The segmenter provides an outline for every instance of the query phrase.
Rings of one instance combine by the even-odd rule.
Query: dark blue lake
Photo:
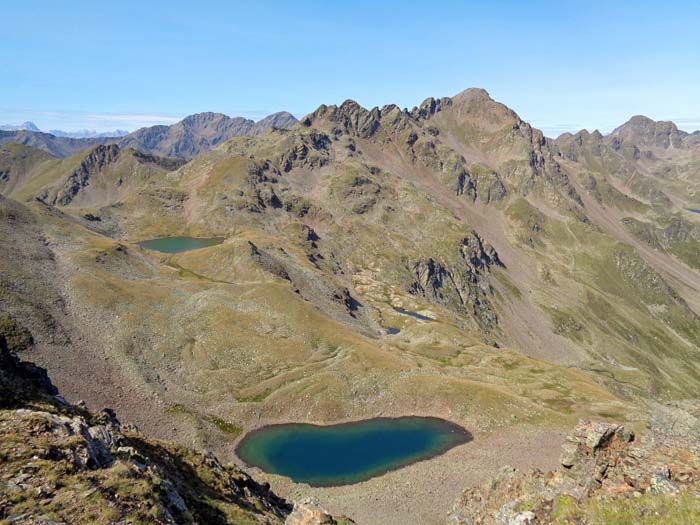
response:
[[[220,244],[224,241],[224,238],[204,238],[182,237],[167,237],[143,241],[138,243],[140,247],[156,251],[167,253],[177,253],[202,248]]]
[[[403,417],[399,418],[377,418],[357,422],[327,426],[304,424],[288,424],[267,426],[246,435],[235,449],[237,454],[247,465],[258,467],[264,471],[289,477],[294,481],[316,486],[333,486],[357,483],[418,461],[439,455],[456,446],[473,440],[470,432],[455,424],[438,418],[422,417]]]

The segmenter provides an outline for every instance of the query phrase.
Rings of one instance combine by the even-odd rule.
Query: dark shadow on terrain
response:
[[[401,314],[405,315],[410,316],[416,319],[426,321],[434,321],[434,319],[427,316],[425,316],[416,312],[411,311],[396,307],[393,307],[394,310]]]

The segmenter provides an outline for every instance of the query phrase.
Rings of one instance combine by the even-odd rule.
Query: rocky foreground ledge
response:
[[[507,466],[492,480],[483,486],[466,490],[457,501],[449,517],[452,524],[467,525],[591,524],[700,524],[700,420],[683,410],[660,407],[658,415],[651,419],[640,440],[630,431],[619,425],[597,422],[581,421],[562,446],[561,464],[557,470],[545,473],[535,470],[525,474]]]
[[[333,518],[312,502],[302,502],[294,506],[274,494],[267,484],[259,484],[236,466],[222,464],[213,456],[168,443],[147,439],[133,427],[121,425],[113,412],[107,409],[97,414],[69,404],[62,399],[42,368],[18,360],[4,336],[0,335],[0,524],[80,524],[87,523],[132,524],[236,524],[341,525],[352,520]]]

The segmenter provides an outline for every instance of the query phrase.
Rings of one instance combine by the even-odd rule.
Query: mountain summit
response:
[[[665,149],[669,147],[680,148],[684,146],[684,140],[691,135],[678,129],[675,123],[668,121],[655,121],[643,115],[638,115],[633,117],[628,121],[614,130],[610,135],[622,141],[636,143],[640,145],[661,147]]]

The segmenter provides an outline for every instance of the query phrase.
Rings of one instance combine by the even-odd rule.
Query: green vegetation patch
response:
[[[239,435],[242,431],[242,428],[235,425],[225,420],[215,416],[207,416],[206,419],[210,422],[214,424],[221,432],[228,434],[234,437]]]
[[[588,525],[666,525],[670,524],[679,525],[694,525],[700,522],[700,498],[696,495],[686,492],[676,495],[668,495],[638,494],[634,497],[620,497],[608,499],[592,499],[585,502],[580,502],[569,496],[558,496],[555,501],[554,508],[551,516],[553,525],[576,525],[584,523]]]

